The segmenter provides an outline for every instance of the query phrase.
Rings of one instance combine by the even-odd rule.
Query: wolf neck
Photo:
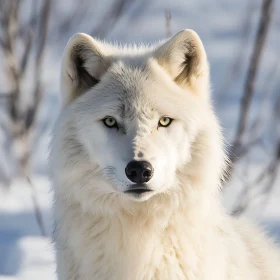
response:
[[[187,184],[171,197],[154,197],[148,201],[143,203],[134,202],[134,207],[116,209],[115,215],[100,215],[100,213],[85,213],[80,209],[73,209],[76,225],[72,224],[77,237],[77,230],[82,238],[73,240],[74,247],[79,242],[78,248],[83,248],[84,252],[80,253],[78,262],[85,263],[85,257],[91,259],[86,261],[88,271],[85,275],[101,275],[99,279],[120,279],[124,280],[135,279],[168,279],[165,275],[173,275],[174,271],[181,273],[176,279],[192,279],[192,275],[200,275],[204,260],[204,255],[210,255],[204,251],[209,248],[216,221],[208,218],[208,214],[218,218],[214,200],[200,190],[196,192],[195,188],[202,188],[202,186]]]
[[[81,253],[81,262],[83,262],[83,256],[91,254],[91,264],[88,269],[93,269],[98,268],[98,271],[92,271],[88,275],[99,274],[103,276],[97,279],[163,279],[174,270],[180,271],[180,276],[175,279],[192,279],[191,274],[200,275],[200,270],[204,256],[211,240],[212,233],[214,228],[213,219],[207,219],[207,213],[217,217],[214,212],[216,212],[204,195],[200,193],[199,198],[193,195],[189,199],[186,194],[189,189],[186,187],[186,193],[178,193],[178,196],[171,199],[165,199],[161,198],[150,203],[144,203],[138,206],[136,211],[131,213],[125,210],[117,210],[114,216],[100,216],[100,215],[80,213],[75,231],[83,223],[83,228],[80,233],[82,237],[80,241],[84,243],[78,248],[85,248],[85,252]],[[169,259],[168,264],[172,263],[173,268],[168,265],[163,265],[166,259]],[[201,209],[207,204],[209,208]],[[192,189],[196,186],[188,186]],[[136,277],[131,278],[132,275]]]

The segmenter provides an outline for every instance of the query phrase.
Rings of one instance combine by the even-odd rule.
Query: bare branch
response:
[[[34,210],[36,221],[38,225],[42,236],[47,236],[47,234],[43,220],[43,216],[42,213],[37,197],[36,190],[29,177],[29,176],[26,175],[26,179],[32,191],[32,199]]]
[[[34,98],[33,103],[28,109],[26,114],[25,123],[26,129],[28,130],[32,127],[41,99],[42,90],[41,87],[41,79],[40,77],[42,65],[44,50],[45,50],[47,34],[50,12],[51,4],[51,0],[45,0],[43,4],[42,9],[40,15],[39,32],[39,43],[35,58],[34,77],[35,85],[33,94]]]
[[[5,48],[5,44],[3,39],[0,37],[0,45],[3,50]]]
[[[56,31],[54,35],[57,36],[55,39],[58,39],[61,35],[68,31],[72,29],[72,27],[78,25],[78,21],[82,18],[88,10],[88,0],[81,0],[79,1],[74,1],[74,2],[70,4],[73,5],[72,11],[68,14],[61,17],[61,11],[58,9],[53,9],[52,13],[54,17],[58,19],[58,21],[55,26],[55,31]],[[51,32],[53,36],[53,34],[55,32]],[[54,5],[51,6],[54,7]]]
[[[29,59],[31,52],[32,48],[33,36],[34,38],[33,33],[34,27],[37,21],[37,5],[38,1],[34,0],[32,2],[32,9],[29,21],[28,26],[22,26],[24,27],[20,28],[24,30],[19,30],[21,36],[21,33],[24,37],[24,50],[21,61],[20,65],[21,75],[22,77],[24,74],[26,69],[27,63]]]
[[[224,78],[222,83],[216,94],[218,95],[217,102],[218,106],[223,103],[224,100],[227,96],[226,92],[228,92],[231,87],[237,79],[241,71],[246,54],[246,48],[248,44],[249,36],[250,32],[252,28],[252,17],[254,14],[254,10],[255,0],[249,1],[244,14],[241,23],[240,27],[241,35],[241,39],[239,45],[237,49],[238,50],[232,60],[232,64],[227,74]]]
[[[108,33],[108,32],[121,16],[124,12],[127,5],[131,5],[135,0],[115,0],[114,2],[103,17],[103,20],[100,21],[97,27],[96,27],[89,33],[92,35],[97,36],[101,38],[104,38]]]
[[[256,74],[258,70],[260,59],[262,54],[270,23],[273,3],[273,0],[263,0],[261,15],[261,17],[258,28],[252,56],[250,61],[248,73],[246,79],[242,96],[241,105],[238,123],[237,130],[233,144],[231,158],[232,165],[237,160],[240,155],[240,150],[242,143],[243,137],[247,127],[248,121],[248,116],[249,110],[255,90],[254,88],[255,82]]]
[[[18,27],[18,16],[20,4],[20,1],[13,0],[15,1],[4,2],[3,7],[3,13],[1,14],[1,18],[3,38],[3,48],[2,48],[5,60],[6,72],[11,92],[11,98],[9,104],[9,114],[12,120],[16,121],[19,118],[18,113],[20,90],[20,77],[18,64],[16,60],[15,50],[16,38],[16,34]]]
[[[266,196],[262,205],[265,206],[268,200],[269,195],[273,189],[280,163],[280,140],[276,146],[275,155],[268,165],[264,168],[256,178],[251,182],[245,181],[243,188],[236,200],[236,203],[232,211],[232,215],[239,216],[244,213],[251,203],[253,199],[262,196]],[[258,191],[254,197],[251,196],[251,190],[256,190],[258,187]],[[263,187],[263,183],[265,183],[265,187]]]
[[[171,22],[172,18],[171,11],[167,9],[165,10],[165,14],[166,30],[166,37],[168,38],[172,36],[171,26]]]
[[[32,34],[31,30],[27,33],[24,45],[24,50],[22,58],[20,65],[20,70],[21,76],[23,76],[25,72],[26,68],[30,53],[31,53],[32,38]]]

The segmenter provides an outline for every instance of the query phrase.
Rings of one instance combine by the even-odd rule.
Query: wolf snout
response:
[[[145,183],[149,181],[152,178],[154,170],[152,166],[149,162],[145,161],[133,161],[129,162],[125,169],[125,171],[127,178],[131,181],[135,183]]]

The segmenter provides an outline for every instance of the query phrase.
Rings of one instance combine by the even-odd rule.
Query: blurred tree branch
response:
[[[171,24],[172,16],[171,11],[168,9],[165,10],[165,15],[166,31],[166,37],[168,38],[172,36]]]
[[[120,18],[128,7],[128,6],[133,4],[136,0],[115,0],[108,10],[106,12],[104,16],[103,15],[103,20],[100,21],[97,26],[94,27],[90,32],[91,35],[96,36],[102,38],[104,38]]]
[[[255,0],[250,0],[247,5],[245,12],[241,21],[240,29],[241,33],[241,39],[237,48],[237,51],[234,56],[231,63],[230,68],[227,74],[223,80],[220,87],[217,91],[218,100],[218,104],[222,104],[228,96],[224,93],[229,90],[238,78],[238,75],[240,75],[241,70],[244,65],[243,63],[245,59],[246,53],[246,48],[248,45],[250,32],[252,27],[252,17],[254,13],[255,4],[256,4]]]
[[[249,179],[252,175],[251,164],[244,162],[249,156],[249,152],[254,148],[264,144],[262,130],[265,130],[263,122],[264,116],[262,110],[268,102],[268,98],[271,98],[272,91],[268,84],[271,86],[272,77],[277,77],[276,73],[279,67],[279,60],[272,67],[267,76],[266,83],[261,92],[262,95],[260,108],[259,112],[250,125],[249,118],[250,109],[256,93],[255,87],[257,74],[259,69],[262,56],[269,29],[271,22],[274,0],[262,0],[262,4],[260,13],[260,17],[257,29],[255,40],[251,57],[249,61],[249,65],[244,84],[238,117],[237,127],[230,153],[231,164],[228,171],[228,178],[231,178],[238,162],[243,160],[243,170],[244,175],[242,180],[243,184],[242,189],[237,198],[232,210],[232,214],[237,216],[243,214],[252,203],[253,201],[262,197],[266,197],[266,201],[275,183],[277,173],[279,169],[280,159],[279,151],[280,147],[280,135],[276,135],[275,145],[270,147],[272,157],[267,165],[262,166],[254,180]],[[247,27],[244,30],[244,41],[249,34],[249,22],[245,21]],[[280,119],[274,116],[271,127],[278,127],[274,120]],[[233,67],[234,76],[238,72],[237,63]],[[274,113],[279,110],[280,102],[279,106],[274,108]],[[242,61],[240,54],[238,57],[238,64]],[[241,45],[242,50],[245,49]]]
[[[250,164],[245,164],[242,169],[247,173],[247,177],[246,174],[243,179],[243,187],[236,200],[236,202],[232,209],[232,214],[238,216],[243,214],[249,207],[254,201],[259,200],[261,204],[263,210],[267,204],[268,200],[271,195],[273,188],[276,187],[276,180],[279,173],[280,163],[280,103],[280,98],[279,91],[277,88],[277,97],[275,101],[274,105],[271,111],[271,119],[269,125],[271,129],[270,135],[272,139],[270,139],[270,147],[269,162],[263,165],[256,175],[256,176],[251,182],[249,179],[255,172],[251,172],[250,176],[248,176],[249,172]],[[256,125],[258,128],[261,116],[261,111],[253,124],[253,129]],[[262,101],[261,100],[261,105],[263,108],[265,102],[269,95],[270,94],[266,92]],[[253,134],[253,130],[248,132]],[[262,143],[260,136],[260,142]]]
[[[36,219],[43,236],[46,232],[42,221],[42,215],[36,197],[35,190],[29,178],[32,143],[32,139],[36,117],[41,100],[42,94],[41,71],[45,48],[50,14],[51,0],[44,0],[41,5],[39,14],[37,14],[37,1],[33,1],[33,8],[27,26],[23,23],[21,18],[23,2],[19,0],[1,1],[0,17],[1,47],[3,60],[4,74],[7,81],[8,88],[6,93],[1,94],[1,99],[5,99],[7,106],[7,113],[9,121],[8,125],[1,127],[6,129],[5,133],[11,136],[10,155],[14,155],[18,164],[21,176],[25,178],[32,188],[33,194],[33,201]],[[28,68],[28,64],[34,62],[34,71],[32,76],[33,90],[30,103],[26,102],[27,93],[25,92],[23,81],[27,75]],[[35,61],[31,55],[32,49],[35,49]],[[36,42],[33,38],[36,37]]]
[[[43,0],[39,14],[37,14],[36,7],[36,1],[33,1],[33,9],[28,24],[23,29],[22,25],[24,25],[20,19],[20,13],[22,6],[22,1],[19,0],[1,1],[1,11],[0,15],[1,27],[1,49],[2,49],[5,71],[5,76],[8,86],[7,94],[1,94],[1,99],[5,98],[8,106],[8,112],[10,124],[10,134],[14,145],[20,145],[21,147],[18,152],[18,159],[20,170],[23,175],[28,173],[28,168],[30,157],[30,138],[33,130],[37,112],[39,107],[42,92],[41,77],[41,67],[45,48],[50,10],[51,0]],[[33,81],[34,85],[33,93],[31,97],[31,104],[24,104],[26,97],[26,93],[23,86],[23,80],[26,76],[28,63],[33,61],[31,55],[32,48],[36,48],[36,53],[34,63]],[[35,21],[38,22],[38,36],[35,35],[37,28]],[[23,49],[20,53],[18,46]],[[33,41],[36,36],[36,42]]]
[[[262,4],[261,15],[260,21],[258,26],[257,33],[251,58],[245,82],[242,96],[241,105],[238,122],[237,129],[234,139],[230,155],[231,163],[232,161],[231,168],[228,173],[232,173],[234,164],[242,154],[242,150],[244,149],[244,137],[248,124],[248,116],[250,107],[255,91],[255,82],[256,76],[259,66],[260,61],[270,24],[273,4],[273,0],[263,0]]]

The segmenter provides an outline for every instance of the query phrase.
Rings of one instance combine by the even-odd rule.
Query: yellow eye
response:
[[[113,128],[114,127],[118,128],[117,123],[117,121],[112,117],[107,117],[103,119],[103,122],[105,125],[106,126],[109,128]]]
[[[172,123],[173,119],[165,116],[163,117],[159,120],[159,122],[158,126],[163,127],[167,127]]]

